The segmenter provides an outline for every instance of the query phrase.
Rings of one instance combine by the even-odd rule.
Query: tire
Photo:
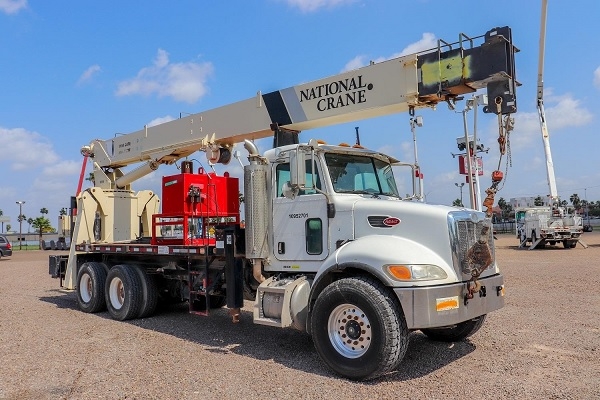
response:
[[[145,318],[151,316],[155,311],[157,306],[158,300],[158,290],[156,282],[154,276],[147,274],[144,268],[140,267],[133,267],[137,272],[140,279],[141,286],[142,292],[142,298],[141,307],[137,318]]]
[[[477,332],[481,327],[486,319],[486,315],[482,315],[482,316],[460,323],[451,328],[431,329],[422,329],[421,331],[429,338],[433,340],[445,342],[455,342],[464,340]]]
[[[315,347],[322,360],[337,374],[352,380],[369,380],[384,374],[396,368],[405,355],[408,344],[408,331],[403,312],[393,293],[376,280],[368,277],[352,277],[338,280],[326,287],[316,300],[311,318],[311,332]]]
[[[142,285],[138,274],[133,266],[125,265],[117,265],[110,270],[107,276],[105,287],[105,295],[107,308],[113,319],[122,321],[134,318],[138,316],[142,305],[143,297]]]
[[[106,309],[106,303],[104,294],[104,290],[107,274],[105,264],[94,262],[85,262],[80,268],[77,274],[77,299],[80,310],[87,313],[97,313]]]

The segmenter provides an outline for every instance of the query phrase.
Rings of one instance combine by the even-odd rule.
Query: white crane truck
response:
[[[546,161],[546,170],[549,189],[549,206],[522,207],[515,210],[516,232],[517,238],[520,242],[519,247],[525,247],[530,242],[529,249],[544,248],[546,244],[554,245],[561,242],[566,249],[575,248],[578,242],[583,246],[588,247],[580,238],[583,232],[583,219],[575,212],[569,215],[567,208],[561,205],[558,194],[552,156],[550,148],[549,135],[545,113],[543,97],[543,77],[547,12],[547,0],[542,0],[538,68],[537,93],[537,107]]]
[[[94,162],[94,187],[82,191],[75,200],[77,210],[69,254],[50,256],[49,270],[64,289],[75,289],[80,310],[91,313],[107,310],[114,319],[123,320],[152,316],[158,301],[188,301],[192,313],[208,315],[210,309],[226,305],[235,323],[246,300],[254,300],[254,323],[309,332],[322,359],[334,372],[353,380],[368,380],[396,368],[405,354],[410,331],[419,330],[434,340],[459,341],[475,333],[482,325],[487,314],[504,306],[504,283],[495,260],[490,221],[483,212],[401,200],[392,170],[397,159],[359,146],[329,145],[313,140],[300,145],[298,135],[301,130],[406,111],[456,100],[458,96],[484,88],[496,105],[485,110],[500,116],[516,112],[514,53],[510,28],[501,26],[473,39],[462,34],[458,43],[439,42],[438,48],[378,63],[324,79],[257,96],[253,98],[106,140],[94,140],[81,151]],[[238,178],[195,170],[188,156],[204,150],[212,164],[229,161],[233,144],[243,142],[250,162],[243,168],[245,216],[240,218]],[[178,163],[182,173],[163,177],[162,200],[152,191],[131,191],[131,182],[165,164]],[[274,147],[261,155],[252,140],[274,135]],[[124,174],[121,168],[137,163],[143,165]]]

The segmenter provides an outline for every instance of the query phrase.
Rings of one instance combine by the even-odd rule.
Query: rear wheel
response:
[[[454,342],[464,340],[478,331],[485,321],[486,315],[482,315],[482,316],[460,323],[450,328],[430,329],[423,329],[421,330],[428,338],[439,341],[448,342]]]
[[[400,306],[395,299],[395,295],[379,282],[367,277],[353,277],[338,280],[326,287],[316,300],[311,319],[311,331],[315,347],[323,361],[335,372],[347,378],[355,380],[366,380],[375,378],[392,370],[400,363],[406,351],[408,343],[408,329]]]
[[[142,307],[143,297],[142,285],[138,274],[133,266],[125,265],[117,265],[110,270],[107,276],[105,287],[105,297],[108,310],[112,317],[117,320],[127,320],[137,317]]]
[[[80,268],[77,275],[77,297],[79,308],[86,313],[94,313],[102,311],[106,308],[104,289],[107,275],[106,268],[102,263],[92,262],[85,262]]]
[[[141,307],[139,313],[138,318],[144,318],[152,315],[155,311],[157,306],[158,300],[158,291],[156,282],[154,276],[147,274],[144,268],[140,267],[134,267],[139,276],[141,285],[142,293],[142,298]]]

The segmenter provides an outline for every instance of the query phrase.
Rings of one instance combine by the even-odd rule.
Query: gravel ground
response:
[[[107,313],[87,314],[78,311],[75,294],[58,291],[58,281],[49,277],[47,263],[48,251],[16,251],[12,258],[0,260],[0,399],[221,399],[271,398],[280,399],[317,398],[509,399],[600,399],[600,231],[584,235],[589,247],[566,250],[561,247],[530,251],[517,249],[514,235],[501,235],[496,243],[498,259],[505,277],[507,292],[505,308],[490,315],[481,330],[467,341],[451,344],[432,342],[419,332],[411,334],[408,352],[398,370],[375,381],[358,383],[336,377],[320,362],[309,336],[302,333],[252,324],[251,303],[246,303],[240,324],[232,324],[226,310],[216,310],[209,318],[188,314],[186,305],[161,309],[155,317],[125,322],[112,321]]]

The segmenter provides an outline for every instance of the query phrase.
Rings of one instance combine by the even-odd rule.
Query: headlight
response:
[[[420,265],[407,264],[405,265],[388,265],[384,268],[392,278],[396,280],[405,281],[442,280],[448,278],[446,273],[440,266],[426,264]]]

